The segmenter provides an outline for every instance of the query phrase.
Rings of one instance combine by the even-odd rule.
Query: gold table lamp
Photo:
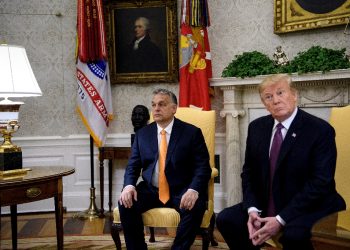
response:
[[[23,102],[14,102],[8,99],[9,98],[37,96],[41,96],[42,94],[31,67],[25,50],[23,47],[4,44],[0,44],[0,97],[5,98],[0,103],[0,132],[4,139],[3,143],[0,146],[0,175],[4,171],[11,171],[22,168],[22,153],[21,148],[13,144],[11,141],[12,134],[20,128],[18,121],[19,109]]]

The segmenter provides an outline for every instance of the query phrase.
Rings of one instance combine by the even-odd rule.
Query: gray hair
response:
[[[150,22],[148,18],[144,17],[139,17],[134,21],[136,21],[140,20],[143,24],[146,31],[149,31],[150,29]]]
[[[153,91],[153,95],[161,94],[163,95],[167,95],[171,98],[172,102],[173,103],[177,105],[178,103],[177,104],[177,99],[176,95],[172,92],[166,89],[160,89],[162,88],[158,89],[157,89]]]

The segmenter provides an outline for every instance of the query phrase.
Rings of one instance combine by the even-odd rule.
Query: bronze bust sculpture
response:
[[[143,127],[146,126],[150,118],[149,112],[148,108],[143,105],[136,105],[133,109],[131,118],[132,124],[134,128],[134,132],[138,132],[136,131]],[[131,137],[131,144],[133,144],[134,138],[134,134],[132,134]]]

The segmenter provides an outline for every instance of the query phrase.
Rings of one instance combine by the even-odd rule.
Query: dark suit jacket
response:
[[[138,49],[136,50],[133,49],[135,40],[120,52],[121,54],[120,62],[118,65],[117,71],[121,73],[126,73],[149,72],[162,72],[167,71],[167,65],[165,60],[160,49],[156,44],[152,42],[149,35],[146,35],[144,39],[138,44]]]
[[[208,184],[211,174],[211,169],[209,163],[209,154],[201,130],[193,125],[183,122],[175,118],[168,146],[166,161],[165,172],[169,185],[171,196],[178,196],[183,194],[189,188],[193,189],[199,192],[199,197],[203,199],[207,199],[207,192]],[[157,124],[154,122],[149,125],[137,131],[132,148],[132,152],[125,172],[124,181],[124,186],[129,185],[135,185],[142,169],[142,177],[150,186],[152,182],[152,177],[158,157]]]
[[[275,203],[275,207],[276,211],[287,223],[301,215],[317,213],[321,215],[324,210],[325,214],[329,213],[331,207],[338,211],[344,209],[344,202],[341,197],[336,191],[334,177],[336,162],[336,158],[335,131],[328,123],[299,109],[286,135],[282,144],[279,157],[277,161],[275,175],[273,181],[272,191]],[[269,149],[274,119],[270,115],[254,120],[249,126],[246,147],[245,163],[243,167],[242,177],[243,195],[243,204],[245,208],[256,207],[266,212],[267,208],[269,191]]]

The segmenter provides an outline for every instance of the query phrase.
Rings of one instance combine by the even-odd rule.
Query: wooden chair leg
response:
[[[209,230],[209,237],[211,244],[211,246],[218,246],[218,242],[216,240],[214,236],[214,231],[216,219],[216,216],[214,212],[213,214],[210,221]]]
[[[210,235],[209,230],[209,228],[203,228],[201,229],[202,241],[202,250],[208,250],[209,248],[210,238],[209,233]]]
[[[119,232],[122,231],[122,227],[121,224],[116,223],[112,223],[111,228],[111,235],[116,246],[116,249],[118,250],[122,250],[120,237]]]
[[[153,243],[154,241],[155,243],[155,238],[154,227],[149,227],[150,233],[150,237],[149,242]]]

